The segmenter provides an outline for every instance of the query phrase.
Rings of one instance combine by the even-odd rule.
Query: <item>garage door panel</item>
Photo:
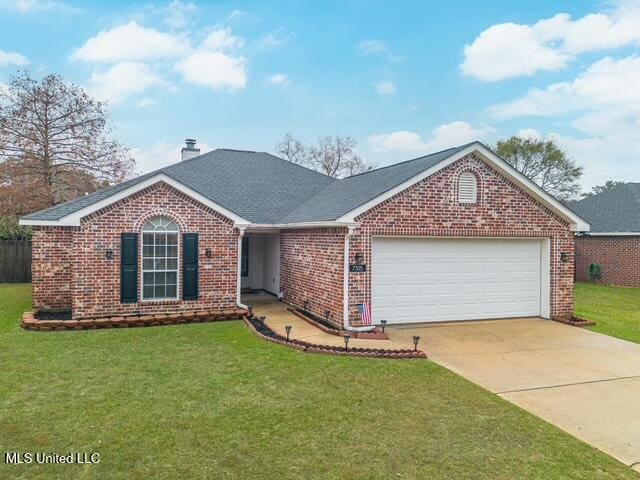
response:
[[[372,282],[372,304],[374,321],[385,319],[390,323],[401,323],[462,320],[541,315],[541,254],[542,242],[538,240],[484,239],[428,239],[374,238],[373,243]]]

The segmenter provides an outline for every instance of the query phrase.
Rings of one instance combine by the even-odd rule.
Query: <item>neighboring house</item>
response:
[[[580,281],[589,280],[588,271],[590,265],[594,263],[602,266],[602,283],[615,285],[640,287],[640,183],[626,183],[571,204],[572,208],[591,223],[591,232],[576,237],[576,279]]]
[[[279,294],[286,301],[301,307],[307,300],[309,311],[349,327],[359,324],[358,303],[371,303],[374,322],[405,323],[516,317],[569,317],[573,311],[574,285],[574,231],[588,230],[589,224],[506,163],[481,143],[476,142],[342,179],[334,179],[266,153],[223,149],[200,155],[81,198],[22,218],[21,225],[33,225],[33,302],[36,309],[71,309],[74,318],[108,315],[167,312],[242,306],[242,287]],[[192,140],[183,151],[183,158],[199,153]]]

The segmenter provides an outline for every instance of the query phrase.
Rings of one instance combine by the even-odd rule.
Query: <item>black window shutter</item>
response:
[[[183,234],[183,276],[182,280],[183,292],[183,300],[194,300],[198,299],[198,234],[191,233]]]
[[[138,299],[138,290],[137,286],[138,272],[138,264],[137,260],[138,254],[138,237],[137,233],[123,233],[121,236],[121,303],[135,303]]]

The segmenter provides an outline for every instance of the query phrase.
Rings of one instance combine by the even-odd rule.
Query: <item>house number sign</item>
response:
[[[364,264],[350,264],[349,267],[349,271],[352,273],[359,273],[366,272],[366,265]]]

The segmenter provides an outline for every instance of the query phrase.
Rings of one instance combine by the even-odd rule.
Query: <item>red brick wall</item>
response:
[[[338,323],[342,323],[344,240],[346,229],[306,229],[304,230],[282,230],[280,236],[281,268],[280,274],[281,286],[285,300],[299,306],[303,306],[305,299],[310,301],[309,310],[317,315],[324,316],[324,311],[331,311],[330,320]]]
[[[367,273],[350,273],[350,321],[357,325],[358,319],[356,304],[371,300],[371,237],[378,235],[411,236],[465,236],[488,237],[537,237],[550,239],[551,313],[555,317],[566,317],[573,313],[573,262],[574,238],[567,223],[540,204],[510,181],[472,155],[460,160],[368,211],[355,220],[362,223],[351,241],[350,251],[352,264],[358,251],[364,253]],[[478,179],[478,204],[459,204],[457,196],[457,179],[463,171],[473,171]],[[559,262],[560,252],[569,253],[569,261],[565,263]]]
[[[74,318],[137,313],[169,312],[183,310],[224,309],[234,307],[236,298],[237,236],[232,221],[162,183],[154,185],[92,215],[83,220],[80,227],[73,231],[70,243],[68,235],[64,243],[59,240],[63,228],[49,229],[34,238],[34,252],[54,247],[66,253],[64,274],[55,280],[61,291],[66,291],[66,306],[72,306]],[[199,299],[194,301],[142,301],[132,304],[120,304],[120,234],[124,232],[139,232],[147,219],[161,215],[174,219],[181,233],[199,233]],[[46,270],[49,266],[34,257],[34,278],[41,278],[41,270]],[[34,284],[35,305],[43,305],[41,289],[36,289]],[[139,253],[139,299],[141,299],[142,277],[141,255]],[[105,253],[107,249],[113,250],[113,259],[107,259]],[[212,257],[207,259],[205,252],[207,248],[212,249]],[[179,258],[182,258],[182,239],[180,239]]]
[[[32,256],[32,286],[33,308],[38,309],[61,309],[70,310],[72,305],[71,291],[73,236],[77,229],[73,227],[33,227]]]
[[[602,265],[602,279],[599,283],[624,286],[640,287],[640,237],[580,237],[576,238],[576,280],[581,281],[588,281],[588,267],[592,262]]]

